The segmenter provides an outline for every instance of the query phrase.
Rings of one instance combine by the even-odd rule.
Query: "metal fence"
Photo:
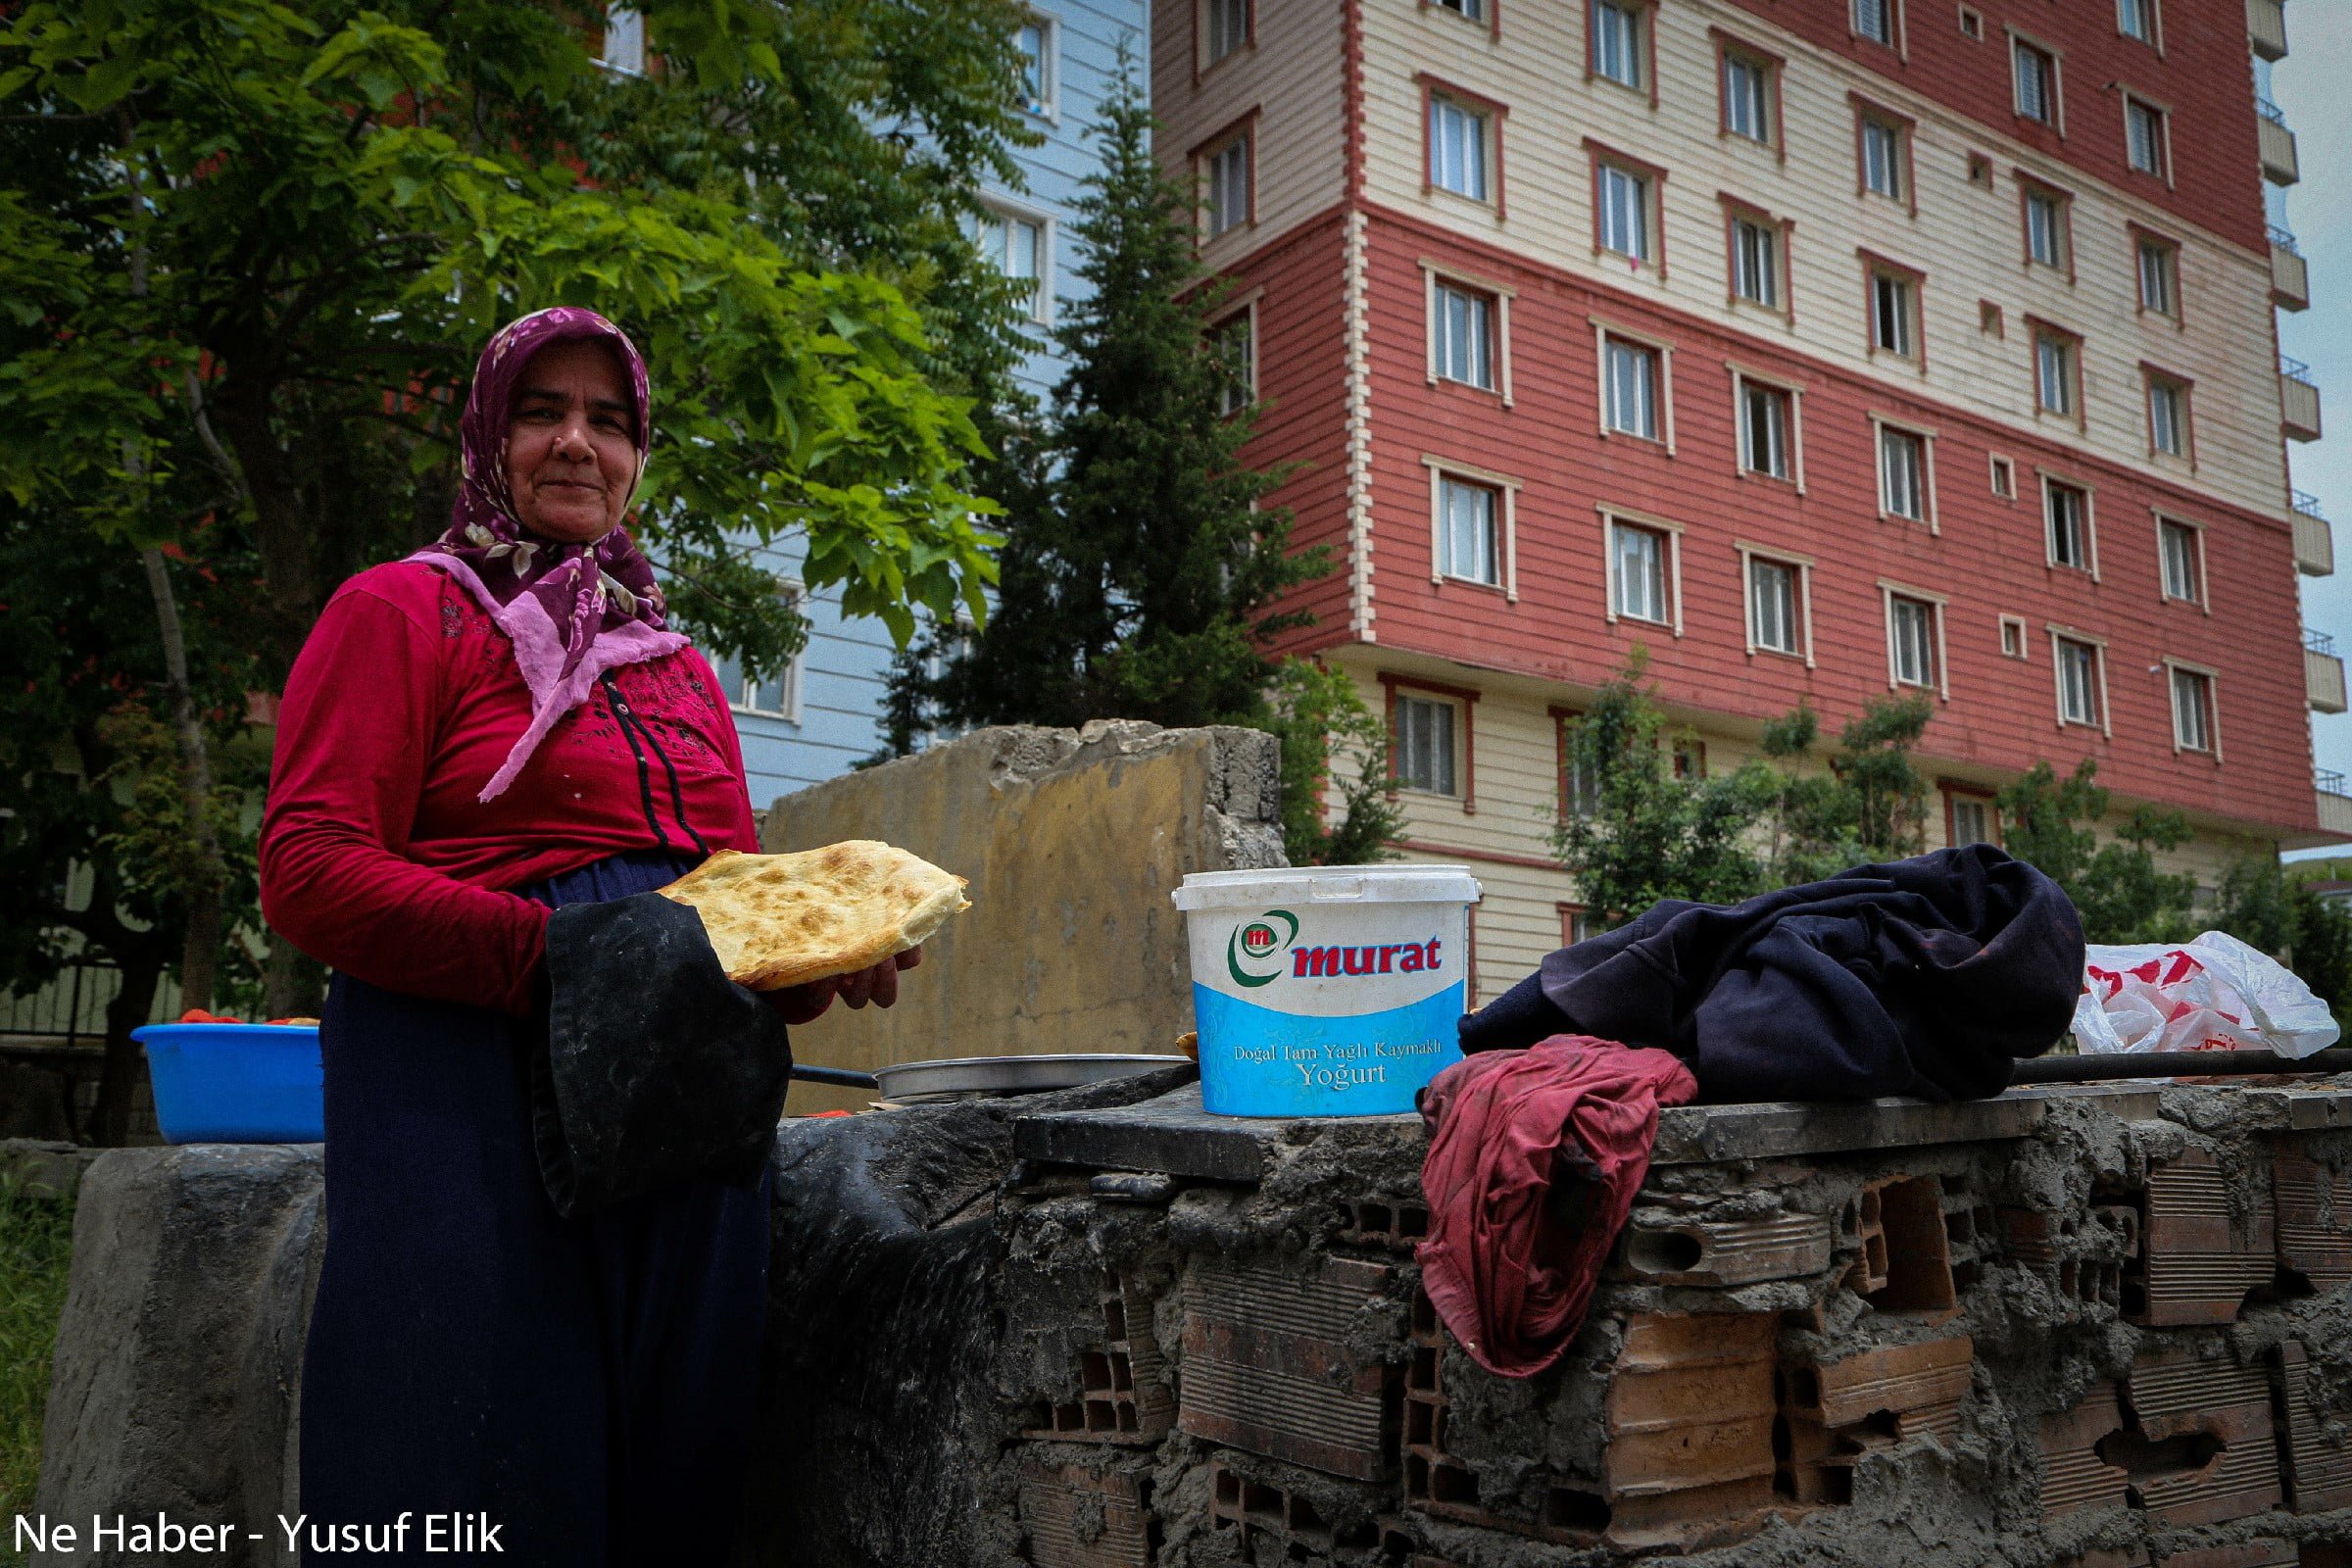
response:
[[[29,993],[0,997],[0,1037],[72,1045],[104,1043],[107,1009],[122,991],[122,976],[113,965],[94,961],[72,963],[45,985]],[[146,1022],[164,1022],[176,1018],[181,1010],[178,985],[168,977],[160,983]]]

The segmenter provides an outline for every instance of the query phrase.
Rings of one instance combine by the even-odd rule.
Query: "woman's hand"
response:
[[[918,946],[862,971],[828,978],[765,994],[771,1005],[784,1016],[786,1023],[795,1025],[809,1022],[825,1012],[837,995],[852,1008],[862,1008],[870,1004],[889,1008],[897,1000],[899,971],[919,965],[923,950]]]

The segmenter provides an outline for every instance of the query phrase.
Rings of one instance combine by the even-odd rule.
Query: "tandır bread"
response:
[[[786,856],[718,851],[694,870],[658,892],[698,910],[714,951],[729,978],[753,990],[767,991],[858,971],[922,943],[951,916],[968,907],[964,879],[883,842],[856,840]]]

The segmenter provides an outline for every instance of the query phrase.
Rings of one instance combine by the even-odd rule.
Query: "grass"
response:
[[[12,1178],[0,1175],[0,1528],[16,1513],[31,1509],[40,1468],[43,1409],[48,1392],[52,1352],[67,1290],[73,1217],[73,1200],[26,1189]],[[0,1532],[0,1564],[12,1560],[8,1535]]]

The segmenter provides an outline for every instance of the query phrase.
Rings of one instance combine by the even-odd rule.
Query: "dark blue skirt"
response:
[[[346,1563],[357,1552],[327,1552],[326,1525],[375,1526],[371,1545],[406,1513],[405,1551],[367,1554],[368,1562],[480,1561],[564,1568],[726,1562],[736,1530],[764,1323],[770,1176],[746,1189],[700,1183],[567,1222],[555,1214],[533,1159],[525,1047],[534,1025],[486,1009],[416,999],[338,975],[324,1012],[326,1245],[308,1340],[301,1409],[301,1507],[308,1517],[305,1563]],[[521,891],[551,906],[615,899],[661,887],[690,865],[663,854],[612,857]],[[498,1550],[472,1557],[426,1549],[427,1515],[486,1517]]]

